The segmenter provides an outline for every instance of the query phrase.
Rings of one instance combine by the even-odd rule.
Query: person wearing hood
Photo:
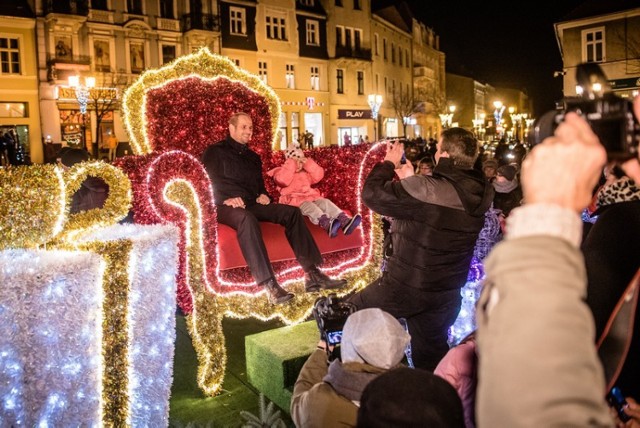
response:
[[[89,176],[82,182],[79,190],[73,195],[70,210],[70,214],[74,214],[83,211],[87,211],[93,209],[99,209],[103,207],[109,193],[109,187],[104,180],[98,177]],[[89,154],[86,150],[75,148],[70,148],[61,152],[59,160],[61,165],[65,168],[70,168],[74,165],[81,162],[86,162],[90,159]]]
[[[499,209],[506,218],[512,210],[517,207],[520,206],[523,198],[522,190],[517,177],[517,168],[512,165],[502,165],[497,170],[497,174],[494,181],[492,183],[495,191],[494,202],[494,208]]]
[[[362,198],[365,205],[378,214],[395,218],[390,231],[393,251],[386,264],[386,272],[377,280],[348,299],[359,309],[378,307],[397,317],[406,318],[411,338],[412,355],[415,366],[432,371],[448,350],[448,329],[454,323],[461,307],[461,288],[465,285],[477,238],[484,224],[486,211],[490,208],[495,191],[482,172],[473,168],[478,154],[478,144],[472,133],[461,128],[455,127],[443,131],[437,145],[436,164],[432,176],[416,176],[410,164],[400,165],[404,149],[402,144],[388,144],[385,159],[371,170],[363,187]],[[395,172],[403,179],[394,182]]]
[[[307,360],[302,368],[294,386],[290,409],[292,419],[298,428],[349,426],[356,427],[358,410],[362,393],[366,386],[381,374],[400,365],[404,357],[405,350],[410,341],[410,337],[398,320],[389,314],[377,308],[370,308],[355,312],[348,317],[343,329],[340,351],[341,357],[328,364],[325,341],[320,341],[318,348]]]

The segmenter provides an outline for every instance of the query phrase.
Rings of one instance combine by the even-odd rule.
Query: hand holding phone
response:
[[[606,397],[607,401],[611,407],[615,409],[617,413],[619,419],[623,422],[630,421],[631,417],[625,413],[625,409],[628,407],[628,403],[625,398],[621,391],[618,387],[613,387]]]

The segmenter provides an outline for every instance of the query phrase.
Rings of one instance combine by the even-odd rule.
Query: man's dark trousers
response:
[[[298,208],[290,205],[273,203],[266,205],[256,203],[243,209],[221,205],[217,205],[217,218],[219,223],[230,226],[237,231],[237,237],[241,250],[255,280],[259,284],[275,276],[274,275],[264,242],[259,224],[260,220],[279,224],[285,227],[285,235],[301,267],[306,271],[315,266],[319,266],[322,262],[322,257],[316,244],[304,221],[304,217]]]

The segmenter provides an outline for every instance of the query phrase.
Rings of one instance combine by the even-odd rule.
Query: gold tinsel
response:
[[[51,165],[35,165],[0,168],[0,249],[11,248],[34,248],[47,242],[60,232],[64,222],[65,204],[64,183],[61,169]]]
[[[94,209],[69,215],[63,231],[63,237],[70,239],[79,232],[88,232],[89,230],[114,224],[126,217],[131,206],[131,183],[123,171],[109,164],[102,162],[83,162],[76,164],[65,173],[64,177],[66,185],[66,198],[67,206],[70,206],[73,195],[79,190],[83,181],[90,176],[102,178],[109,187],[108,197],[102,209]]]
[[[178,58],[169,64],[161,68],[147,71],[140,76],[137,81],[128,88],[124,94],[123,98],[124,116],[126,127],[130,137],[130,144],[134,153],[138,155],[151,153],[154,149],[148,140],[146,132],[145,113],[145,97],[147,90],[167,84],[173,80],[196,75],[205,79],[212,79],[216,77],[223,76],[243,82],[247,87],[261,94],[268,102],[271,117],[272,137],[272,147],[276,147],[277,139],[278,122],[280,115],[280,104],[276,93],[258,77],[236,66],[231,60],[226,57],[211,53],[208,48],[204,47],[194,54],[186,55]]]

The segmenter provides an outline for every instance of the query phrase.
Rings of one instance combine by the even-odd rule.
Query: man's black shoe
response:
[[[347,285],[347,281],[339,279],[332,279],[328,276],[322,272],[316,267],[312,267],[309,271],[305,273],[305,292],[315,292],[321,289],[336,289],[341,288]]]
[[[281,304],[286,302],[290,300],[294,297],[294,294],[286,291],[278,284],[274,278],[272,278],[263,283],[266,290],[269,301],[273,304]]]

